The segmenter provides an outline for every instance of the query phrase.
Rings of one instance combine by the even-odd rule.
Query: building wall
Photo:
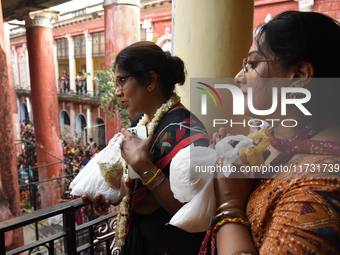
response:
[[[90,18],[90,19],[75,21],[77,22],[72,22],[61,25],[55,26],[53,28],[53,35],[54,39],[64,38],[66,35],[70,34],[71,36],[82,35],[84,30],[88,30],[90,34],[91,33],[102,31],[104,31],[104,18],[105,17],[101,16],[95,19]]]
[[[265,20],[268,14],[271,14],[272,18],[281,13],[290,10],[295,11],[299,11],[299,3],[293,0],[255,0],[254,19],[254,29],[265,22]],[[312,12],[319,12],[327,15],[337,20],[340,20],[340,1],[336,0],[314,0],[314,4],[312,8]]]
[[[165,34],[165,29],[168,27],[170,30],[170,35],[171,33],[171,19],[172,11],[171,6],[168,6],[163,9],[153,10],[154,9],[147,10],[149,9],[142,9],[141,16],[141,22],[142,22],[146,19],[152,19],[153,27],[153,32],[155,41]]]
[[[162,1],[154,4],[154,1],[150,1],[151,5],[144,1],[141,11],[141,16],[140,20],[142,25],[144,20],[151,19],[152,24],[153,42],[162,37],[171,39],[171,1]],[[99,12],[99,16],[94,18],[88,15],[75,18],[70,21],[61,21],[54,24],[53,31],[53,35],[54,39],[64,38],[68,35],[74,36],[79,35],[83,35],[86,30],[90,33],[100,32],[104,30],[104,17],[103,12]],[[22,33],[20,34],[12,35],[10,41],[13,60],[16,60],[13,71],[17,70],[16,77],[17,88],[24,89],[29,89],[29,84],[28,66],[25,71],[25,65],[23,62],[27,57],[27,51],[25,47],[26,41],[26,35]],[[272,18],[283,11],[292,10],[299,10],[299,3],[293,0],[255,0],[254,21],[254,29],[265,22],[266,17],[270,14]],[[340,1],[334,0],[314,0],[312,11],[324,13],[339,21],[340,18]],[[107,125],[115,125],[98,106],[92,106],[91,115],[91,124],[93,124],[97,118],[102,118]],[[105,60],[104,57],[92,57],[93,71],[92,77],[94,78],[96,70],[103,70]],[[61,73],[65,69],[69,72],[69,59],[57,59],[58,71],[58,77]],[[80,112],[87,118],[86,109],[83,108],[87,103],[80,100],[75,106],[75,119]],[[75,59],[75,73],[81,71],[86,64],[86,58]],[[70,117],[70,108],[67,103],[59,100],[59,112],[65,108]],[[27,98],[23,96],[19,96],[19,112],[23,101],[27,102]],[[169,36],[166,36],[166,30],[168,27]],[[30,110],[29,105],[27,105],[29,111]]]

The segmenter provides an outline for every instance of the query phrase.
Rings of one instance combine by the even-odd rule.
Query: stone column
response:
[[[74,138],[76,131],[76,121],[75,110],[74,103],[67,103],[67,106],[71,107],[70,108],[70,120],[71,136],[73,136]]]
[[[93,135],[94,135],[91,128],[92,124],[92,114],[91,109],[92,111],[91,105],[84,105],[83,108],[87,110],[86,114],[87,122],[87,139],[91,138],[92,137],[93,139]],[[89,142],[89,140],[85,141],[88,142]]]
[[[62,146],[60,140],[60,130],[58,106],[58,99],[56,86],[55,67],[53,55],[53,38],[51,20],[58,20],[58,11],[50,10],[32,12],[25,16],[27,44],[29,56],[30,66],[35,67],[30,69],[31,85],[31,98],[33,111],[35,119],[34,123],[36,140],[36,145],[42,149],[37,148],[37,158],[39,166],[60,162],[63,158]],[[60,196],[62,191],[60,181],[54,180],[40,184],[42,208],[54,205],[60,203]],[[63,165],[61,163],[39,168],[39,180],[44,180],[59,177],[63,175]]]
[[[13,68],[14,82],[15,86],[19,86],[19,79],[18,62],[17,51],[15,46],[12,46],[13,56]]]
[[[29,59],[29,55],[27,47],[26,43],[25,45],[24,43],[23,48],[25,54],[26,60],[26,68],[27,80],[26,78],[27,82],[27,88],[28,90],[31,89],[30,74]]]
[[[119,53],[119,51],[131,44],[140,40],[140,0],[104,0],[104,18],[105,40],[105,69],[107,70],[111,65],[115,58],[115,54]],[[115,114],[113,121],[107,122],[106,140],[108,141],[118,132],[120,132],[122,125],[119,121],[118,114]]]
[[[70,91],[75,91],[75,82],[76,72],[75,67],[74,50],[74,41],[71,35],[69,34],[65,36],[68,40],[69,54],[69,67],[70,85]]]
[[[0,204],[1,210],[0,217],[0,221],[2,221],[21,215],[18,174],[16,163],[15,134],[13,126],[14,125],[13,116],[16,110],[16,96],[14,88],[14,84],[9,82],[8,64],[7,59],[11,56],[6,54],[6,45],[4,31],[4,25],[2,11],[2,5],[0,1],[0,63],[2,63],[0,66],[0,117],[0,140],[2,144],[2,153],[0,153],[0,160],[1,164],[0,171]],[[5,235],[5,248],[1,244],[1,249],[10,250],[24,245],[23,232],[21,228],[16,230],[7,232]],[[7,46],[8,49],[9,44]]]
[[[190,78],[232,78],[240,71],[243,58],[245,58],[252,42],[253,30],[254,0],[248,0],[239,1],[231,0],[215,1],[197,0],[175,0],[173,11],[174,22],[172,31],[175,31],[173,44],[175,45],[173,54],[178,56],[183,59],[188,73],[185,85],[177,88],[183,104],[190,109],[190,86],[197,86],[190,84]],[[226,119],[232,119],[232,100],[223,104],[223,111],[219,115]],[[205,123],[212,123],[212,119],[207,116],[203,116],[201,120]],[[211,136],[218,128],[213,129],[212,124],[211,127],[205,126]],[[238,126],[235,130],[228,130],[228,132],[235,133],[242,133]],[[196,10],[193,12],[187,12],[192,9]],[[194,96],[200,98],[199,94]]]
[[[53,40],[53,50],[54,62],[55,68],[56,84],[57,91],[59,87],[58,83],[59,81],[58,82],[59,74],[59,69],[57,61],[57,44],[56,40]]]
[[[86,42],[86,72],[91,74],[89,75],[87,75],[87,92],[93,95],[93,73],[92,54],[92,37],[90,33],[89,33],[87,29],[84,33]]]

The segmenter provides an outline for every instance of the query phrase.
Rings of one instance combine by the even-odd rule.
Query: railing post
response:
[[[75,209],[71,206],[68,210],[63,213],[63,226],[65,233],[66,231],[66,236],[64,239],[64,246],[65,252],[69,255],[76,255],[76,248],[77,250],[76,243],[76,238],[75,219]]]
[[[35,184],[33,184],[32,187],[33,199],[33,203],[34,211],[38,210],[37,209],[36,198],[37,191],[36,193],[37,188]]]
[[[4,255],[6,254],[5,241],[5,234],[4,232],[0,232],[0,255]]]

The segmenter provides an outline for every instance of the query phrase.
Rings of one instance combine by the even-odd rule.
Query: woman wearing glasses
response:
[[[287,115],[283,117],[278,109],[268,119],[295,119],[298,125],[288,128],[276,123],[273,127],[273,134],[269,147],[270,155],[264,164],[274,166],[289,166],[290,172],[279,172],[267,175],[265,179],[245,179],[221,178],[217,180],[215,188],[217,204],[220,205],[213,222],[213,234],[208,233],[201,254],[205,254],[209,237],[216,236],[218,254],[340,254],[339,238],[340,228],[340,190],[339,186],[340,140],[339,118],[340,104],[338,98],[340,91],[339,79],[335,82],[330,79],[311,79],[313,78],[340,78],[340,70],[338,62],[340,58],[340,28],[338,22],[324,15],[318,13],[292,12],[283,13],[261,27],[251,47],[243,68],[235,79],[247,98],[247,88],[252,86],[254,108],[261,110],[270,109],[272,102],[272,88],[277,86],[280,91],[282,86],[308,89],[312,98],[304,105],[313,115],[305,116],[297,107],[290,105],[287,109]],[[288,99],[299,99],[305,96],[298,93],[288,93]],[[279,78],[284,78],[285,83],[278,83]],[[256,118],[252,112],[246,114]],[[220,134],[225,134],[226,130],[221,130]],[[212,253],[216,252],[213,246]]]
[[[169,182],[169,167],[172,159],[178,151],[192,143],[196,145],[209,146],[209,139],[201,122],[186,109],[180,102],[180,98],[174,91],[176,84],[182,85],[185,80],[185,70],[183,61],[179,58],[162,51],[162,49],[152,42],[138,42],[127,47],[117,55],[115,63],[116,90],[115,94],[119,97],[121,102],[130,113],[136,114],[131,126],[142,125],[147,125],[149,136],[146,140],[141,140],[126,130],[121,130],[125,136],[121,148],[122,156],[141,178],[133,180],[129,185],[131,189],[131,209],[127,237],[122,250],[124,254],[197,254],[205,233],[197,233],[191,234],[167,224],[171,218],[183,205],[173,197]],[[122,242],[123,238],[118,233],[117,241]],[[115,232],[125,231],[118,226]]]

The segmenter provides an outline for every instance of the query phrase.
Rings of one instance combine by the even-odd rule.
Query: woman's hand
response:
[[[148,169],[151,171],[153,167],[153,163],[150,159],[150,148],[152,144],[153,140],[153,135],[149,135],[146,139],[141,139],[136,136],[127,130],[123,128],[121,131],[125,137],[122,142],[121,147],[121,152],[122,156],[126,162],[130,165],[139,176],[142,176],[144,172]]]
[[[215,191],[216,203],[217,207],[227,202],[234,202],[241,204],[245,208],[248,198],[253,187],[256,182],[254,179],[245,178],[243,174],[239,172],[234,172],[236,173],[231,173],[227,179],[222,173],[218,173],[215,182]],[[239,167],[236,168],[239,169]]]
[[[93,204],[94,208],[104,207],[105,208],[109,208],[111,204],[111,200],[107,199],[104,203],[100,202],[102,201],[102,196],[101,194],[97,194],[95,198],[95,201],[93,202],[89,199],[87,195],[83,195],[82,198],[82,203],[86,205]],[[116,205],[115,206],[119,204],[119,202],[115,204],[112,205]]]
[[[222,173],[218,173],[215,182],[215,190],[216,202],[217,206],[227,202],[235,202],[241,204],[245,206],[246,202],[251,191],[255,181],[245,177],[247,176],[240,172],[231,173],[227,179]],[[231,134],[227,132],[225,128],[220,128],[218,133],[213,133],[213,138],[210,142],[210,147],[214,149],[217,143],[227,136],[230,136]],[[239,171],[239,166],[235,165]]]
[[[218,134],[216,131],[213,135],[213,137],[210,141],[210,143],[209,147],[215,149],[216,144],[220,141],[225,137],[232,134],[228,133],[227,135],[227,132],[225,128],[220,128]]]

